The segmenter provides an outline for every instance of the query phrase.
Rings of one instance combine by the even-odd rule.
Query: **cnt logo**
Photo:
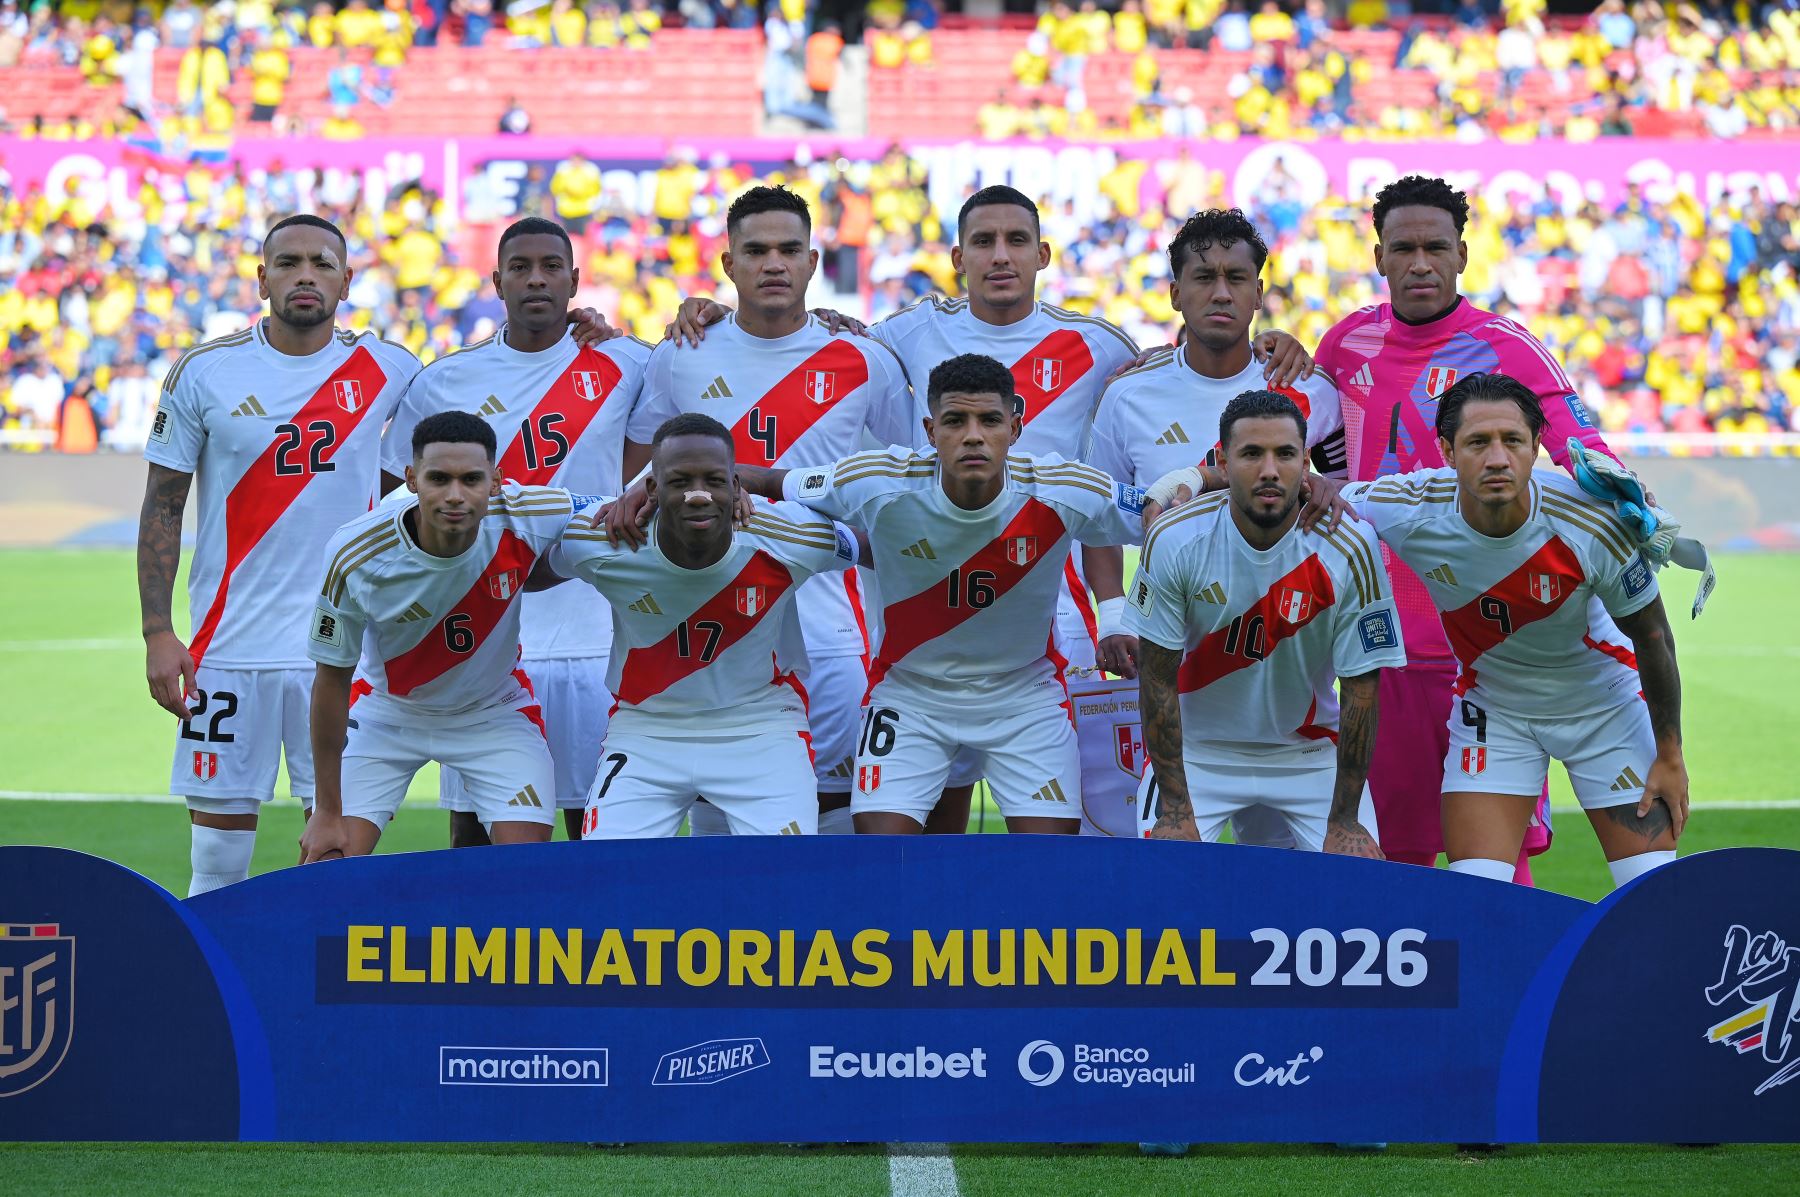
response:
[[[0,1099],[26,1092],[51,1077],[66,1056],[73,1035],[74,936],[61,934],[59,924],[0,924]]]
[[[1800,947],[1792,946],[1772,930],[1753,935],[1745,926],[1732,924],[1725,936],[1725,957],[1718,981],[1704,990],[1708,1004],[1733,1011],[1706,1031],[1707,1041],[1732,1047],[1740,1055],[1757,1052],[1765,1064],[1776,1067],[1753,1091],[1758,1097],[1800,1075],[1800,1053],[1793,1052],[1795,1023],[1800,1021]]]

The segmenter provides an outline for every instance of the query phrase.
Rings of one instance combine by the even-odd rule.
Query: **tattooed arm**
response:
[[[164,709],[184,720],[189,714],[183,698],[195,685],[195,665],[187,647],[173,631],[171,611],[173,587],[180,560],[182,519],[193,475],[150,463],[140,519],[137,559],[142,629],[146,644],[146,676],[152,698]]]
[[[1369,769],[1378,721],[1379,669],[1361,675],[1339,678],[1340,713],[1335,784],[1324,845],[1326,852],[1376,859],[1386,859],[1374,837],[1358,820],[1358,812]]]
[[[1642,693],[1648,707],[1657,754],[1649,769],[1643,796],[1635,808],[1634,824],[1651,839],[1666,826],[1677,839],[1684,829],[1689,814],[1689,783],[1684,759],[1680,721],[1680,683],[1672,632],[1660,596],[1632,614],[1615,618],[1620,628],[1631,638],[1637,657]],[[1625,806],[1610,809],[1624,814]]]
[[[1139,659],[1140,709],[1146,748],[1153,770],[1157,796],[1156,819],[1149,838],[1196,840],[1200,839],[1188,791],[1182,748],[1181,716],[1177,678],[1182,653],[1142,638]]]

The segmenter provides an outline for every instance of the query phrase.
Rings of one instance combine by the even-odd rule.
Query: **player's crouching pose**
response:
[[[1140,830],[1149,838],[1216,840],[1233,813],[1260,805],[1282,816],[1301,848],[1381,858],[1374,835],[1358,821],[1377,724],[1379,673],[1406,660],[1378,546],[1368,528],[1346,521],[1309,532],[1298,526],[1307,455],[1306,419],[1290,397],[1257,389],[1231,399],[1218,423],[1227,494],[1210,494],[1160,517],[1149,529],[1138,574],[1128,596],[1126,628],[1138,638],[1142,720],[1149,762],[1140,791]]]
[[[590,583],[612,604],[615,646],[608,681],[616,701],[582,824],[585,839],[670,837],[701,794],[728,819],[733,834],[817,834],[819,819],[805,692],[794,676],[806,663],[795,608],[800,585],[815,575],[848,569],[861,555],[856,534],[795,504],[758,505],[743,529],[733,529],[738,493],[733,436],[708,415],[684,414],[665,421],[654,434],[647,490],[658,504],[644,547],[608,545],[604,503],[591,503],[576,519],[548,558],[552,571]]]
[[[316,602],[308,648],[316,664],[310,729],[317,768],[317,802],[301,841],[301,863],[371,852],[418,769],[431,759],[459,771],[494,844],[549,841],[554,817],[554,769],[539,710],[519,663],[519,598],[539,558],[555,544],[574,515],[571,495],[558,489],[501,483],[495,465],[496,434],[472,413],[452,411],[428,416],[414,427],[406,484],[417,497],[386,502],[342,528],[329,544],[324,585]],[[360,658],[363,678],[352,682]]]
[[[1063,569],[1073,541],[1110,546],[1131,539],[1142,508],[1137,492],[1080,463],[1008,453],[1021,431],[1012,374],[992,358],[963,354],[931,371],[925,427],[934,449],[870,451],[810,469],[745,471],[745,486],[767,496],[783,495],[850,524],[868,536],[884,603],[881,632],[857,755],[852,807],[858,833],[919,833],[942,791],[952,760],[964,746],[985,756],[985,772],[1011,832],[1077,833],[1081,806],[1077,743],[1052,635]]]
[[[1680,687],[1672,636],[1653,573],[1610,507],[1596,503],[1563,473],[1532,470],[1546,418],[1536,392],[1506,375],[1478,373],[1464,377],[1441,395],[1435,421],[1439,447],[1449,466],[1351,485],[1342,492],[1403,562],[1422,578],[1438,610],[1461,671],[1454,686],[1441,804],[1446,850],[1453,870],[1507,881],[1552,758],[1561,760],[1607,856],[1616,885],[1671,861],[1688,813],[1688,784],[1680,732]],[[1635,654],[1591,636],[1588,619],[1594,595],[1635,645]]]

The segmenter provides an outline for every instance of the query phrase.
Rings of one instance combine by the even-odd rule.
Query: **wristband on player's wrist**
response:
[[[1125,603],[1123,596],[1099,600],[1098,607],[1097,635],[1100,639],[1127,634],[1123,626]]]

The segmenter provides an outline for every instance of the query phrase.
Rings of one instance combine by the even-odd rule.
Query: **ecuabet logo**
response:
[[[60,924],[0,924],[0,1100],[30,1090],[53,1074],[65,1057],[73,1034],[74,937],[60,934]]]
[[[661,1055],[652,1082],[652,1086],[707,1085],[733,1078],[766,1066],[770,1063],[769,1053],[760,1038],[713,1039]]]
[[[1049,1041],[1040,1039],[1029,1042],[1020,1051],[1017,1064],[1020,1077],[1035,1087],[1046,1087],[1056,1082],[1062,1076],[1065,1066],[1065,1059],[1061,1049]]]
[[[1725,936],[1725,956],[1719,980],[1704,991],[1711,1006],[1733,1008],[1735,1012],[1706,1031],[1707,1041],[1733,1047],[1739,1055],[1758,1052],[1764,1062],[1777,1067],[1753,1092],[1758,1096],[1800,1075],[1800,1053],[1793,1052],[1793,1025],[1800,1020],[1800,947],[1791,946],[1772,930],[1753,935],[1742,925],[1732,925]]]

